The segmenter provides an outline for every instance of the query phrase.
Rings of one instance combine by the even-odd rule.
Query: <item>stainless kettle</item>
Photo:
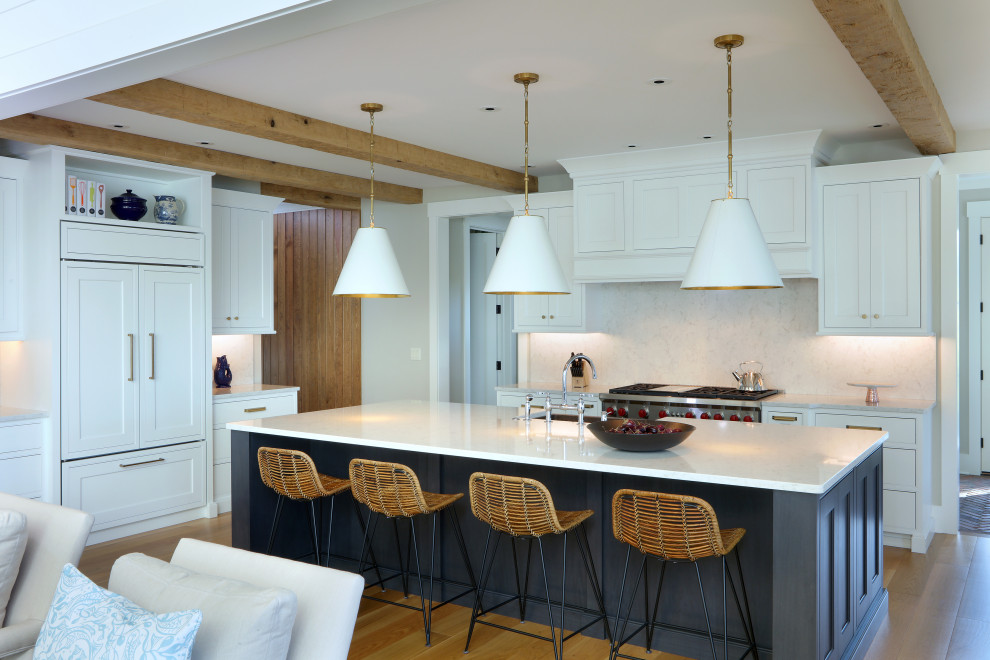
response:
[[[744,391],[763,391],[766,389],[764,385],[762,373],[763,364],[755,361],[747,361],[739,364],[740,372],[733,371],[732,374],[739,383],[738,389]]]

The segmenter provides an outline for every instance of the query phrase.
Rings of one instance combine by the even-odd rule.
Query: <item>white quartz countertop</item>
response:
[[[528,431],[525,422],[512,420],[516,409],[442,402],[398,401],[229,423],[228,429],[314,440],[519,463],[816,494],[825,493],[887,439],[887,432],[720,421],[691,420],[697,430],[678,446],[663,452],[623,452],[607,447],[587,431],[581,439],[575,422],[554,421],[549,438],[543,420],[531,421]]]
[[[790,394],[781,394],[761,400],[763,407],[786,407],[812,409],[819,408],[847,409],[861,411],[877,411],[885,413],[895,413],[899,412],[914,413],[923,413],[932,409],[936,401],[912,399],[898,399],[888,396],[891,390],[881,390],[880,402],[874,405],[865,403],[865,388],[862,396],[834,396]]]
[[[29,409],[25,409],[12,407],[0,406],[0,422],[11,422],[48,418],[49,412]]]
[[[274,395],[299,391],[300,387],[294,386],[263,384],[249,384],[247,385],[236,385],[226,388],[213,387],[213,400],[217,402],[229,400],[237,400],[249,398],[256,396]]]
[[[547,392],[558,393],[562,392],[561,381],[525,382],[502,386],[496,386],[496,391],[517,391],[521,393],[526,393]],[[579,388],[573,388],[571,385],[571,379],[568,375],[568,394],[572,393],[577,394],[581,393],[604,394],[608,393],[610,385],[604,384],[600,380],[588,378],[585,381],[589,384],[585,387]]]

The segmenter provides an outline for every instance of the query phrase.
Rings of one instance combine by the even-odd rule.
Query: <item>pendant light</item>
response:
[[[529,214],[528,186],[528,159],[529,155],[528,134],[529,123],[528,114],[529,85],[540,80],[537,73],[519,73],[514,76],[514,81],[524,85],[525,118],[524,122],[525,150],[524,194],[525,206],[524,214],[512,216],[484,288],[485,294],[525,295],[570,294],[570,288],[559,262],[551,240],[546,222],[542,217]]]
[[[748,199],[734,197],[733,189],[731,52],[733,48],[741,46],[744,40],[741,35],[723,35],[715,39],[715,47],[725,50],[728,69],[728,190],[726,198],[713,200],[681,286],[682,289],[756,289],[781,288],[783,284]]]
[[[411,296],[405,283],[386,230],[374,224],[374,113],[383,111],[383,105],[376,103],[363,103],[360,110],[370,113],[370,226],[358,228],[342,268],[332,295],[365,298],[394,298]]]

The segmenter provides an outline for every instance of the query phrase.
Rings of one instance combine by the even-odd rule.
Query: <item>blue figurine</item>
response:
[[[229,388],[232,380],[232,373],[225,355],[217,357],[216,366],[214,370],[214,382],[218,388]]]

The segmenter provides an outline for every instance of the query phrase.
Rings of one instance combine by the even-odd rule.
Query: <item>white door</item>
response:
[[[274,328],[273,315],[273,221],[271,213],[246,209],[231,209],[230,226],[231,300],[232,328],[264,330]]]
[[[205,334],[203,304],[203,273],[201,269],[190,268],[141,266],[141,320],[142,366],[140,372],[141,446],[146,447],[205,438],[205,389],[208,367],[205,356]]]
[[[984,374],[984,378],[980,380],[981,400],[980,410],[981,414],[981,438],[983,446],[981,450],[981,472],[990,472],[990,309],[985,308],[990,305],[990,213],[981,219],[981,233],[984,238],[980,246],[981,268],[981,293],[980,298],[985,310],[980,316],[981,320],[981,363],[979,367]],[[971,438],[971,442],[975,442],[976,438]]]
[[[920,196],[918,179],[905,179],[870,183],[871,222],[871,297],[870,320],[873,327],[896,328],[921,328],[921,295]]]
[[[551,327],[581,327],[583,318],[582,297],[577,289],[582,285],[575,285],[573,281],[574,242],[573,223],[573,207],[558,207],[549,209],[548,219],[555,250],[563,271],[567,277],[571,293],[566,295],[548,295],[548,322]]]
[[[0,260],[0,322],[0,332],[16,332],[19,328],[19,292],[20,286],[19,245],[16,198],[16,181],[12,179],[0,178]]]
[[[222,206],[212,206],[212,234],[211,238],[212,250],[212,328],[231,328],[233,314],[231,310],[231,239],[230,235],[231,215],[231,208]]]
[[[62,457],[75,458],[132,450],[139,448],[137,382],[139,370],[137,280],[137,267],[126,265],[103,265],[63,262],[63,298]]]
[[[870,297],[871,293],[870,274],[871,207],[869,183],[824,186],[823,199],[823,276],[820,284],[824,292],[824,328],[869,328],[871,324]]]
[[[496,308],[499,296],[484,294],[483,288],[495,257],[496,235],[490,232],[471,232],[470,237],[470,304],[469,315],[470,323],[468,355],[470,366],[469,394],[466,403],[495,405],[497,378],[497,321]]]

